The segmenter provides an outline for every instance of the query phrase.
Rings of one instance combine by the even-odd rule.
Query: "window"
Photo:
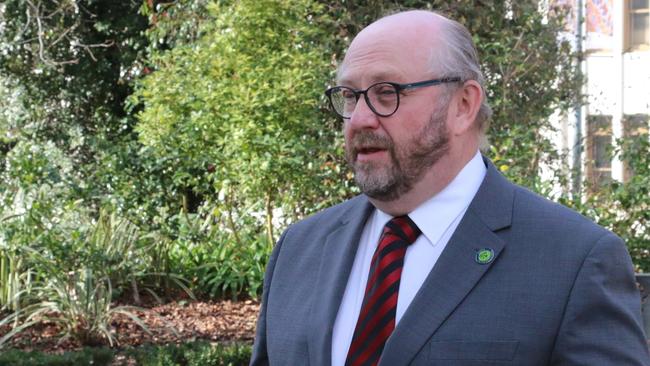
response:
[[[614,26],[612,13],[614,9],[614,0],[589,0],[586,4],[586,36],[584,44],[585,48],[588,52],[596,52],[601,51],[610,52],[614,44]]]
[[[650,0],[628,0],[627,5],[627,26],[628,48],[635,50],[646,50],[650,49]]]
[[[611,171],[612,135],[612,116],[600,115],[592,115],[587,117],[587,157],[586,162],[587,184],[594,190],[610,182],[612,178]]]
[[[650,121],[650,115],[644,114],[636,114],[632,115],[626,115],[623,119],[623,130],[625,139],[631,139],[632,144],[636,144],[634,138],[640,138],[647,139],[648,137]],[[624,161],[624,175],[623,177],[624,181],[628,181],[634,174],[634,170]]]

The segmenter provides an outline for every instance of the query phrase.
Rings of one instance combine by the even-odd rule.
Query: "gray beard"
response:
[[[379,136],[367,131],[361,131],[354,135],[354,139],[346,144],[346,157],[355,174],[355,181],[363,193],[370,197],[379,201],[393,201],[411,190],[415,184],[421,180],[429,168],[439,161],[449,151],[449,132],[446,126],[445,121],[447,112],[446,103],[441,103],[445,108],[438,108],[433,112],[427,125],[405,146],[396,147],[390,138],[385,136]],[[358,151],[355,147],[364,145],[380,146],[388,151],[390,158],[390,163],[385,165],[371,162],[363,163],[357,163],[356,158]]]

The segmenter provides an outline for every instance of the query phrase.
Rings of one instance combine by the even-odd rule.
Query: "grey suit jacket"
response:
[[[487,160],[488,172],[481,186],[441,256],[386,343],[380,366],[417,365],[590,365],[650,365],[650,360],[640,314],[640,296],[635,284],[631,260],[621,239],[571,210],[551,202],[507,181]],[[288,228],[275,247],[267,268],[261,307],[251,365],[329,365],[331,361],[332,330],[365,222],[373,208],[364,195],[325,210]],[[490,247],[495,253],[494,261],[480,265],[475,259],[477,250]]]

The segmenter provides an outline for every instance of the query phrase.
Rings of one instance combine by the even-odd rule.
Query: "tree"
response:
[[[208,6],[209,20],[199,25],[197,42],[179,45],[153,58],[155,70],[140,83],[136,96],[143,104],[137,129],[144,144],[153,148],[159,156],[173,157],[183,163],[176,168],[175,183],[199,195],[217,195],[230,230],[236,233],[240,230],[235,219],[263,212],[266,235],[270,243],[274,241],[274,218],[281,206],[285,216],[302,215],[347,193],[347,186],[337,178],[343,174],[338,167],[335,139],[339,134],[323,113],[323,92],[332,73],[326,58],[328,51],[321,41],[330,35],[325,30],[329,21],[323,12],[323,7],[308,0],[299,0],[287,2],[242,0],[230,4],[212,3]]]
[[[111,191],[97,175],[97,160],[105,146],[118,144],[125,139],[129,141],[134,120],[124,111],[124,101],[131,92],[131,81],[142,72],[140,60],[148,41],[142,33],[148,25],[147,19],[138,13],[139,5],[136,1],[112,1],[70,0],[58,1],[36,0],[6,0],[0,7],[0,74],[4,80],[12,83],[12,89],[21,91],[14,97],[22,113],[6,116],[5,125],[13,131],[12,141],[0,141],[7,152],[18,141],[46,142],[51,141],[77,164],[77,177],[84,181],[101,180],[86,185],[75,193],[92,198]]]
[[[142,33],[148,25],[147,18],[138,13],[139,5],[136,1],[48,0],[7,0],[0,3],[0,91],[2,112],[0,119],[0,256],[2,271],[0,275],[0,303],[8,302],[7,294],[22,290],[20,282],[26,278],[48,277],[39,274],[40,268],[29,260],[29,251],[35,251],[55,260],[60,271],[79,268],[88,258],[83,236],[104,201],[112,201],[119,188],[135,180],[146,181],[128,173],[147,171],[148,165],[141,163],[143,155],[132,154],[136,140],[132,128],[135,121],[124,109],[126,97],[131,93],[131,82],[143,70],[139,60],[148,42]],[[132,186],[121,195],[135,197]],[[143,190],[149,186],[136,185]]]

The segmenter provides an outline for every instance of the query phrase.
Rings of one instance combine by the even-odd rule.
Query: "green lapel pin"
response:
[[[484,249],[477,250],[475,259],[477,263],[482,264],[487,264],[491,262],[494,258],[494,251],[490,248],[482,248]]]

